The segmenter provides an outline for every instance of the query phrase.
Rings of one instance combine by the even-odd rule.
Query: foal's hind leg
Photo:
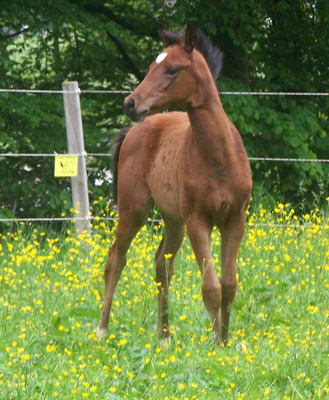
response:
[[[210,244],[210,238],[212,227],[196,215],[193,219],[191,218],[186,222],[187,226],[187,232],[201,272],[203,281],[202,286],[202,290],[203,300],[210,317],[213,327],[217,343],[219,344],[222,342],[219,313],[221,305],[221,300],[222,296],[221,289],[221,285],[216,275],[211,257]]]
[[[120,207],[119,220],[115,241],[109,252],[108,258],[104,273],[105,285],[105,296],[103,310],[100,322],[97,328],[96,333],[97,337],[102,338],[106,337],[110,313],[113,301],[114,291],[126,262],[126,254],[131,242],[141,227],[146,221],[151,204],[150,199],[144,199],[144,201],[139,201],[130,197],[124,196],[126,200],[129,199],[130,203],[125,206]]]
[[[184,232],[184,223],[176,222],[168,219],[164,219],[165,225],[163,237],[155,256],[156,262],[156,281],[158,285],[158,336],[166,339],[169,337],[168,306],[169,287],[174,269],[174,262],[176,254],[183,240]]]
[[[242,240],[245,228],[245,215],[240,214],[239,216],[232,217],[224,226],[220,227],[222,238],[221,258],[222,260],[222,275],[220,280],[222,288],[221,328],[221,332],[224,343],[226,343],[228,339],[230,313],[230,309],[236,293],[237,282],[236,277],[236,262],[241,241]]]

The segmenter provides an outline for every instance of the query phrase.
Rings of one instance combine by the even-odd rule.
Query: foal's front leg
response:
[[[210,236],[212,231],[212,227],[200,218],[194,216],[193,220],[191,217],[187,222],[187,231],[203,279],[202,288],[203,301],[210,316],[211,323],[212,323],[216,339],[218,345],[222,343],[222,337],[221,333],[219,312],[221,307],[221,302],[222,294],[221,285],[216,275],[211,257],[210,244]]]
[[[242,240],[245,228],[245,216],[243,212],[237,216],[232,217],[225,225],[226,226],[220,228],[222,239],[221,253],[222,267],[222,275],[220,280],[222,288],[221,328],[222,338],[225,344],[228,339],[229,324],[231,307],[236,293],[237,282],[236,275],[236,262],[240,245]]]

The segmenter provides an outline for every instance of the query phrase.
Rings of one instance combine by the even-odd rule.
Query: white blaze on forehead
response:
[[[160,54],[159,54],[156,59],[157,60],[155,60],[157,64],[161,63],[167,56],[167,54],[168,53],[164,52]]]

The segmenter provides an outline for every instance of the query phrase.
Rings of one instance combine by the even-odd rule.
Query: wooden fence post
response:
[[[82,123],[80,103],[79,88],[77,82],[63,82],[62,87],[64,92],[72,92],[63,94],[68,148],[69,154],[82,154],[82,156],[78,156],[78,175],[75,177],[71,177],[72,197],[73,208],[77,211],[76,217],[84,219],[82,220],[79,219],[75,220],[75,229],[80,235],[85,229],[90,236],[89,200],[88,191],[86,165]]]

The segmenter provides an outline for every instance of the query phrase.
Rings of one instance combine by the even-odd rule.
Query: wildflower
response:
[[[173,254],[169,253],[167,254],[164,255],[164,256],[167,261],[169,259],[172,258]]]
[[[64,352],[68,355],[70,356],[72,353],[71,351],[66,348],[64,348]]]
[[[48,344],[46,347],[46,351],[50,353],[53,352],[57,351],[56,350],[56,346],[52,344]]]

